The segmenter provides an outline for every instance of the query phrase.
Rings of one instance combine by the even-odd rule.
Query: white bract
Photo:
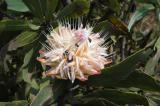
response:
[[[50,35],[47,35],[47,42],[49,46],[45,46],[46,50],[42,52],[41,50],[41,57],[38,58],[39,61],[46,65],[50,65],[51,69],[43,73],[44,76],[49,76],[56,77],[62,79],[70,79],[73,83],[75,79],[80,79],[78,80],[84,81],[88,79],[88,76],[93,75],[100,74],[102,69],[103,69],[105,64],[107,64],[111,62],[110,60],[106,58],[108,56],[107,51],[107,47],[103,46],[105,41],[104,38],[106,37],[101,38],[99,33],[93,33],[91,27],[87,26],[83,28],[81,23],[78,27],[79,28],[71,28],[71,26],[68,22],[66,26],[64,26],[60,24],[56,30],[53,29],[50,33]]]

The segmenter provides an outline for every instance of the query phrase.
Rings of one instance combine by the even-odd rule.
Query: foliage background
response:
[[[160,0],[0,0],[0,106],[51,106],[57,105],[60,106],[71,106],[69,105],[78,106],[98,106],[96,105],[105,106],[117,106],[122,105],[133,106],[137,105],[150,106],[159,106],[160,102],[160,76],[160,66],[159,62],[160,56]],[[105,34],[109,34],[106,40],[109,46],[109,52],[113,53],[112,55],[113,63],[105,68],[100,76],[91,76],[87,82],[76,81],[73,85],[70,81],[47,78],[43,78],[41,73],[47,69],[35,59],[39,56],[38,52],[42,47],[41,42],[45,42],[46,39],[43,33],[49,33],[50,27],[56,28],[58,24],[58,20],[68,18],[79,18],[84,16],[84,24],[86,20],[90,23],[95,23],[93,32],[98,32],[103,30]]]

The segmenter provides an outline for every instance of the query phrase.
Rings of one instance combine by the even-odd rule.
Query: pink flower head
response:
[[[91,27],[87,27],[83,28],[81,27],[75,28],[71,28],[69,24],[69,26],[65,26],[59,25],[57,29],[57,30],[52,29],[51,34],[47,36],[47,42],[49,46],[50,47],[46,46],[47,50],[43,51],[44,52],[40,51],[41,55],[38,59],[40,62],[51,67],[50,70],[47,71],[42,74],[45,76],[49,76],[56,77],[62,79],[70,79],[73,83],[75,79],[80,79],[78,80],[84,81],[88,79],[88,76],[93,75],[100,74],[102,69],[103,69],[105,64],[109,64],[111,61],[106,58],[108,55],[106,51],[107,50],[105,46],[101,45],[104,44],[104,38],[101,38],[99,33],[93,33]]]

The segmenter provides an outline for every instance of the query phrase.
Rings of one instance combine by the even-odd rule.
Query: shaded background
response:
[[[34,106],[52,106],[56,105],[61,106],[67,105],[68,106],[98,106],[96,105],[105,106],[115,106],[122,105],[133,106],[137,105],[152,106],[159,106],[160,102],[160,82],[159,84],[160,66],[159,62],[160,56],[160,0],[0,0],[0,106],[25,106],[29,105]],[[70,81],[47,78],[42,77],[42,72],[48,68],[40,64],[36,59],[39,56],[38,51],[43,48],[40,42],[45,42],[46,39],[43,33],[49,34],[49,30],[51,27],[56,28],[58,24],[58,20],[83,18],[83,24],[89,23],[94,25],[93,32],[98,32],[103,31],[104,35],[107,34],[106,41],[108,45],[108,52],[111,53],[111,58],[113,59],[113,63],[105,68],[100,76],[91,76],[88,81],[84,82],[76,81],[72,85]]]

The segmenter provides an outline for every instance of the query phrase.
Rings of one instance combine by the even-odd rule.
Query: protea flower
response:
[[[102,69],[103,69],[105,64],[109,64],[111,61],[107,58],[105,58],[109,55],[107,53],[107,49],[105,46],[104,41],[105,43],[104,37],[100,37],[100,33],[93,33],[92,31],[92,27],[89,26],[83,27],[82,23],[81,23],[75,27],[71,27],[70,23],[66,23],[65,25],[59,24],[57,30],[52,29],[49,36],[48,34],[47,37],[47,42],[49,46],[45,46],[46,50],[42,52],[43,51],[40,52],[41,56],[38,59],[40,62],[51,67],[50,70],[47,71],[42,74],[45,76],[49,76],[56,77],[62,79],[70,79],[73,83],[75,79],[80,79],[78,80],[84,81],[88,79],[88,76],[93,75],[100,74]]]

